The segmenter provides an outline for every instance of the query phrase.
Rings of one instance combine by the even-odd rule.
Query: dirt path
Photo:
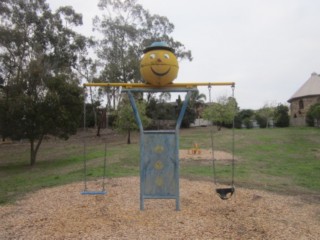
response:
[[[194,153],[192,153],[192,149],[183,149],[179,150],[179,156],[180,160],[184,161],[193,160],[200,162],[202,161],[206,161],[210,163],[212,162],[212,158],[215,157],[213,158],[217,161],[232,161],[233,157],[232,154],[222,151],[214,151],[214,155],[212,156],[212,150],[208,149],[199,149]]]
[[[281,196],[262,191],[239,189],[231,200],[225,201],[220,200],[214,193],[212,183],[203,181],[193,181],[180,179],[181,211],[175,211],[175,200],[145,200],[145,211],[139,211],[139,177],[123,178],[107,179],[107,186],[108,194],[103,196],[85,196],[78,194],[82,189],[82,182],[53,188],[44,189],[26,196],[27,197],[13,205],[0,206],[0,239],[320,239],[320,209],[318,203],[306,203],[299,197]],[[99,187],[99,181],[95,183]]]

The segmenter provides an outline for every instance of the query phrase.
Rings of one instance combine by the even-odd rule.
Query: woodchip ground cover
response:
[[[212,181],[212,171],[210,154],[199,161],[194,161],[195,156],[187,155],[181,162],[181,212],[177,213],[173,210],[174,203],[169,201],[148,201],[145,213],[139,213],[139,178],[139,157],[138,134],[134,135],[133,144],[126,145],[125,137],[110,131],[104,132],[101,138],[94,137],[94,132],[87,134],[88,176],[91,186],[101,187],[101,167],[103,162],[105,138],[108,140],[106,185],[109,193],[105,196],[81,196],[83,172],[83,133],[81,132],[66,142],[51,138],[47,139],[40,151],[37,164],[32,168],[28,166],[29,145],[24,142],[0,145],[0,185],[1,217],[5,223],[0,227],[0,238],[11,239],[17,238],[32,239],[43,236],[53,239],[83,238],[108,239],[130,238],[149,239],[163,233],[163,239],[191,237],[221,239],[318,239],[320,235],[318,227],[320,222],[319,204],[320,200],[320,130],[313,128],[285,128],[283,129],[256,129],[235,131],[235,156],[236,160],[235,179],[237,191],[235,197],[228,201],[220,201],[213,192],[215,187]],[[181,130],[180,149],[188,151],[196,142],[205,153],[211,151],[210,128],[193,129]],[[230,158],[232,134],[230,130],[224,129],[220,131],[214,131],[215,150],[228,153],[226,158]],[[230,179],[230,160],[216,163],[217,177],[227,184]],[[170,219],[169,233],[164,234],[164,229],[168,226],[163,218]],[[153,232],[150,225],[158,226]],[[61,235],[55,237],[54,232]]]

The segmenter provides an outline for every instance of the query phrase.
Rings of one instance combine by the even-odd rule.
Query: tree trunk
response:
[[[33,166],[35,165],[37,155],[38,151],[43,139],[44,135],[41,135],[35,147],[35,140],[33,139],[30,140],[30,148],[31,146],[30,153],[30,165]]]
[[[98,117],[100,117],[98,122],[97,123],[97,132],[96,136],[100,137],[100,131],[102,123],[102,113],[101,116]]]
[[[131,140],[130,135],[131,132],[129,128],[128,130],[128,133],[127,144],[131,144]]]
[[[30,140],[31,149],[30,150],[30,154],[31,152],[30,157],[30,165],[33,166],[35,165],[36,159],[36,153],[34,147],[34,140]]]
[[[99,123],[97,128],[97,132],[96,136],[100,137],[101,135],[100,136],[101,123]]]
[[[99,113],[99,117],[98,120],[99,118],[97,129],[97,136],[99,137],[101,136],[100,132],[101,128],[107,128],[108,124],[107,126],[107,109],[105,110],[103,109],[98,112]]]

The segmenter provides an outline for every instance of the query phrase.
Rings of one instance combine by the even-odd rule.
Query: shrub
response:
[[[289,125],[290,120],[288,112],[289,112],[289,108],[287,106],[280,104],[275,109],[274,116],[275,126],[278,127],[288,127]]]
[[[320,124],[320,103],[315,103],[317,104],[313,104],[308,111],[306,117],[306,121],[307,125],[312,127],[315,126],[315,122],[318,127]]]

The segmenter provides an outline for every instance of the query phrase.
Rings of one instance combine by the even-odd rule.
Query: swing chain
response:
[[[105,183],[106,173],[106,169],[107,153],[107,131],[106,133],[105,142],[104,157],[103,174],[103,192],[105,192]],[[106,108],[106,132],[108,129],[109,124],[108,119],[108,102],[107,100]],[[107,94],[107,98],[108,100],[108,92]]]
[[[101,195],[106,193],[105,188],[106,165],[107,157],[107,135],[105,139],[104,156],[103,171],[102,186],[102,190],[100,191],[88,191],[87,184],[87,154],[86,147],[87,143],[86,138],[87,129],[86,124],[86,88],[84,85],[83,98],[84,96],[83,113],[83,129],[84,133],[83,144],[83,148],[84,168],[84,190],[80,193],[87,195],[87,194],[92,195]],[[106,117],[106,129],[108,129],[108,117],[107,115]],[[106,116],[107,114],[107,112],[106,111]],[[90,89],[91,91],[91,86]]]
[[[234,157],[235,149],[235,121],[236,109],[236,105],[235,103],[233,116],[232,129],[232,180],[231,184],[233,189],[234,187],[234,180],[235,164],[235,155]],[[235,100],[234,92],[235,90],[235,85],[233,85],[231,86],[232,90],[232,98],[234,102]]]
[[[84,97],[83,104],[83,130],[84,134],[83,141],[83,153],[84,171],[84,190],[86,193],[87,189],[87,171],[86,154],[87,156],[86,149],[86,135],[87,131],[86,126],[86,100],[85,102],[86,96],[86,88],[84,85],[83,92],[83,99]]]
[[[234,182],[235,162],[234,151],[235,153],[235,122],[236,104],[234,107],[234,111],[232,125],[232,176],[231,187],[229,188],[218,188],[217,187],[216,192],[222,200],[226,200],[230,198],[234,193],[235,191]],[[216,170],[215,162],[214,149],[213,125],[212,121],[212,125],[210,133],[211,133],[211,140],[212,158],[213,176],[214,184],[217,185]],[[208,86],[209,92],[209,99],[211,105],[211,99],[211,85]],[[235,87],[236,86],[232,85],[232,98],[234,101],[234,91]]]
[[[211,146],[212,162],[213,180],[215,185],[217,185],[216,174],[215,160],[214,147],[213,130],[214,125],[212,120],[210,133],[211,139]],[[212,86],[210,85],[208,85],[209,95],[209,101],[210,105],[212,103],[211,92]]]

